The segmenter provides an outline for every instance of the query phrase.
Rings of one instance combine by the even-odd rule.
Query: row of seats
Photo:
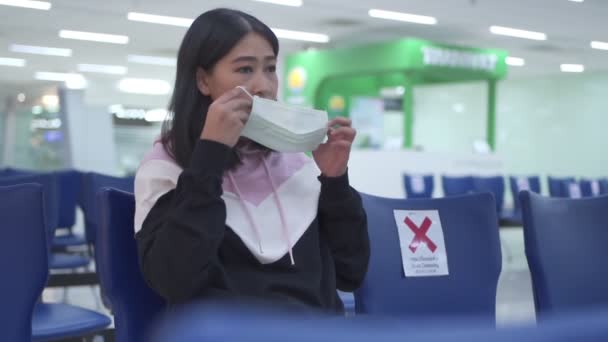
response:
[[[74,170],[68,170],[52,172],[38,172],[29,170],[5,169],[0,171],[0,186],[15,186],[23,184],[35,184],[39,186],[42,196],[43,224],[46,240],[45,247],[34,251],[35,244],[18,246],[32,253],[31,257],[35,259],[36,253],[47,252],[45,256],[47,263],[44,285],[48,283],[49,271],[60,270],[75,270],[89,265],[95,253],[97,227],[99,222],[95,197],[98,190],[105,186],[109,186],[133,192],[133,177],[115,177],[94,173],[85,173]],[[31,325],[29,329],[33,340],[42,340],[83,336],[100,331],[111,323],[111,318],[93,311],[69,305],[38,302],[35,307]],[[17,214],[27,214],[30,210],[28,201],[10,202],[12,197],[2,197],[2,210],[6,209],[5,205],[18,204],[14,208]],[[77,205],[81,208],[84,214],[85,228],[84,236],[76,235],[72,229],[75,223]],[[76,246],[88,247],[89,255],[65,252]],[[32,258],[28,258],[23,261],[27,266]],[[10,295],[11,291],[2,290],[2,294]],[[68,285],[82,285],[68,281]],[[36,207],[30,209],[35,216]],[[55,252],[60,248],[62,252]]]
[[[521,191],[527,190],[536,193],[541,193],[541,181],[539,176],[520,177],[512,176],[508,178],[510,189],[514,199],[512,211],[504,209],[505,181],[502,176],[443,176],[441,178],[444,196],[456,196],[471,193],[489,192],[493,194],[496,202],[496,209],[502,222],[509,224],[521,225],[521,207],[518,195]],[[577,181],[572,177],[560,178],[548,177],[547,181],[550,197],[561,197],[576,198],[597,196],[608,193],[608,179],[595,180],[585,179]],[[434,178],[433,174],[421,175],[406,174],[402,177],[407,198],[432,198],[434,190]]]
[[[448,176],[444,175],[441,177],[442,183],[442,188],[444,196],[454,196],[474,192],[483,192],[489,190],[500,195],[497,200],[501,200],[504,194],[504,180],[502,176]],[[604,179],[581,179],[578,181],[573,177],[565,177],[561,178],[548,176],[547,181],[550,197],[565,197],[574,198],[598,196],[604,194],[608,194],[608,178]],[[432,198],[435,189],[434,182],[434,176],[431,174],[404,174],[403,179],[404,186],[407,198]],[[541,194],[541,186],[540,177],[536,176],[510,176],[508,180],[512,194],[516,197],[520,191],[527,190]]]
[[[414,318],[403,320],[390,317],[357,317],[350,319],[335,319],[281,312],[263,307],[211,305],[204,303],[177,312],[164,319],[162,323],[155,331],[150,341],[155,342],[196,342],[201,341],[212,342],[235,341],[263,342],[274,341],[307,342],[311,341],[328,342],[342,341],[355,342],[368,342],[372,341],[393,342],[413,341],[436,342],[511,342],[515,341],[536,342],[605,342],[608,338],[608,309],[588,310],[551,317],[539,321],[536,325],[523,324],[496,329],[492,323],[482,319],[461,319],[434,317],[430,319]]]
[[[531,273],[538,326],[528,325],[496,330],[494,320],[497,282],[502,267],[493,197],[488,194],[475,194],[435,199],[410,200],[388,199],[363,194],[362,198],[368,215],[371,255],[369,270],[362,287],[355,292],[357,316],[350,320],[313,319],[268,309],[204,304],[194,306],[167,318],[154,335],[154,341],[277,340],[289,337],[290,341],[307,340],[332,341],[336,340],[365,341],[380,339],[387,341],[418,340],[423,341],[608,341],[608,272],[604,265],[608,252],[605,247],[608,242],[608,196],[581,199],[549,198],[524,190],[520,195],[523,215],[526,253]],[[449,269],[448,276],[404,277],[401,262],[402,255],[395,217],[398,210],[423,213],[436,209],[442,223]]]
[[[442,198],[411,200],[390,199],[361,194],[368,215],[371,255],[369,270],[363,285],[354,295],[356,316],[374,316],[387,315],[412,319],[426,317],[484,317],[494,322],[497,285],[502,266],[495,200],[491,194],[482,193]],[[535,302],[538,316],[544,317],[553,313],[568,312],[608,303],[608,279],[603,262],[607,256],[605,246],[608,241],[608,197],[585,198],[581,199],[547,198],[525,191],[520,195],[523,215],[526,252],[532,276]],[[103,188],[97,192],[95,207],[98,211],[95,256],[102,289],[107,298],[114,314],[116,341],[147,341],[147,334],[155,317],[164,310],[164,301],[146,286],[139,269],[133,232],[134,199],[132,193]],[[416,212],[423,215],[436,210],[442,228],[449,274],[444,276],[408,277],[404,275],[396,211]],[[14,202],[7,215],[12,211],[26,212],[29,217],[41,216],[35,221],[23,221],[18,217],[6,224],[6,242],[24,249],[33,249],[31,239],[12,235],[17,226],[30,223],[32,232],[38,230],[40,239],[44,230],[42,211],[32,208],[32,203],[43,202],[43,191],[11,187],[0,191],[21,191],[22,196],[30,196]],[[27,282],[37,284],[36,271],[19,269],[21,273],[28,272],[33,273]],[[199,324],[188,327],[196,331],[205,327]],[[29,254],[31,259],[47,250],[41,248],[38,253]],[[20,198],[2,193],[1,198]],[[0,292],[14,294],[18,290]],[[5,254],[2,258],[15,258]],[[576,249],[576,244],[584,244]]]

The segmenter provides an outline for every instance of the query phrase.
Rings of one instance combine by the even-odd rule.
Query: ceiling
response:
[[[318,45],[295,41],[281,40],[282,54],[301,50],[313,46],[319,48],[348,46],[367,42],[388,40],[406,37],[418,37],[440,42],[485,48],[500,48],[508,50],[509,54],[526,59],[526,67],[510,67],[510,78],[517,78],[559,73],[559,65],[563,63],[579,63],[585,65],[587,73],[608,70],[608,51],[592,50],[589,45],[591,40],[608,41],[608,0],[586,0],[582,3],[560,0],[305,0],[300,8],[281,6],[249,0],[228,1],[212,0],[199,1],[189,0],[115,0],[93,1],[71,0],[50,0],[53,6],[49,12],[0,5],[0,57],[25,58],[28,66],[21,68],[0,66],[0,96],[22,92],[42,92],[57,83],[33,80],[35,71],[77,72],[76,65],[80,63],[121,65],[128,67],[127,77],[161,79],[172,82],[174,71],[172,67],[143,65],[128,63],[125,56],[131,54],[173,57],[187,28],[128,21],[127,13],[132,11],[145,13],[192,18],[207,10],[217,7],[230,7],[250,12],[272,27],[286,29],[329,34],[331,43]],[[121,93],[115,85],[124,76],[93,74],[84,74],[90,84],[85,92],[86,102],[92,105],[106,105],[116,103],[136,106],[165,107],[169,96],[136,95]],[[126,35],[130,37],[129,45],[117,45],[62,39],[57,36],[60,29],[64,29]],[[371,18],[366,14],[370,8],[398,11],[436,17],[439,24],[432,26],[422,25]],[[58,57],[13,53],[7,48],[11,44],[36,45],[74,49],[72,57]],[[544,32],[549,36],[547,41],[537,41],[497,36],[488,32],[491,24]]]

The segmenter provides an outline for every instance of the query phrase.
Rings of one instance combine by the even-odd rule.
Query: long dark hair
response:
[[[188,166],[195,145],[201,134],[208,110],[212,102],[211,98],[202,94],[198,89],[196,75],[198,67],[210,73],[218,61],[229,53],[234,46],[247,34],[253,32],[259,34],[269,42],[273,49],[274,55],[278,56],[279,46],[278,39],[269,27],[256,18],[241,11],[223,8],[219,8],[203,13],[193,22],[183,39],[178,53],[176,77],[173,94],[168,109],[171,116],[163,123],[161,141],[167,153],[183,168]],[[230,168],[238,161],[238,156],[234,153]]]

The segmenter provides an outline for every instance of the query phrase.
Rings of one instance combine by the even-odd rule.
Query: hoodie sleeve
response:
[[[321,191],[319,203],[319,217],[321,228],[325,233],[335,262],[337,289],[350,292],[360,287],[367,271],[370,253],[369,240],[367,229],[367,217],[358,192],[349,185],[348,174],[338,177],[332,178],[320,176],[321,186]]]
[[[225,232],[226,209],[222,198],[222,175],[230,153],[229,147],[215,142],[200,140],[195,147],[190,164],[179,176],[174,189],[168,189],[162,175],[154,176],[154,172],[146,171],[146,164],[142,165],[136,178],[136,230],[140,221],[141,227],[136,234],[140,267],[147,283],[152,288],[170,303],[180,303],[193,298],[211,284],[218,264],[217,253]]]

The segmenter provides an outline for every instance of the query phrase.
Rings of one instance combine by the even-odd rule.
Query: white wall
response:
[[[586,177],[608,177],[608,133],[608,73],[597,73],[588,72],[581,74],[564,74],[533,78],[501,81],[498,86],[496,126],[496,152],[504,162],[505,171],[509,174],[531,174]],[[463,153],[470,152],[473,140],[485,138],[487,89],[485,83],[466,83],[419,87],[415,89],[414,143],[424,147],[425,151]],[[462,109],[459,114],[453,109]]]
[[[608,119],[608,73],[595,74],[590,72],[583,74],[562,74],[557,76],[531,79],[509,80],[500,83],[498,87],[497,120],[497,151],[505,161],[505,167],[508,172],[525,174],[529,173],[587,177],[608,177]]]
[[[414,145],[421,147],[426,151],[435,152],[471,152],[474,141],[486,139],[487,114],[487,82],[470,82],[468,83],[456,83],[418,86],[414,88]]]

